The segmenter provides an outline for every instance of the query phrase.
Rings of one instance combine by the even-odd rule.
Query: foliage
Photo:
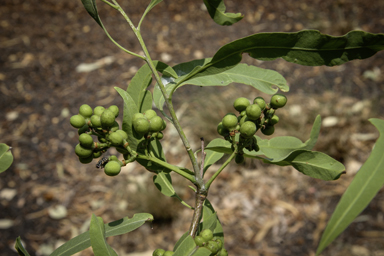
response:
[[[255,59],[266,61],[282,58],[288,62],[309,66],[335,66],[357,59],[365,59],[384,49],[384,34],[374,34],[361,31],[352,31],[343,36],[333,37],[314,30],[307,30],[291,33],[259,33],[236,40],[221,47],[212,57],[181,63],[172,67],[160,61],[153,61],[142,37],[140,27],[147,14],[163,0],[151,0],[136,27],[116,0],[100,0],[121,13],[130,26],[142,47],[143,55],[124,48],[113,39],[102,22],[97,9],[96,0],[82,0],[85,9],[103,30],[111,41],[125,52],[142,59],[145,63],[137,72],[126,89],[115,88],[124,101],[123,120],[121,127],[114,119],[121,113],[116,106],[91,108],[85,103],[79,109],[79,114],[71,117],[70,123],[78,130],[79,142],[75,151],[81,163],[87,164],[101,157],[96,168],[103,168],[106,175],[117,176],[123,166],[135,161],[153,173],[153,182],[163,195],[176,198],[185,206],[194,211],[190,227],[175,245],[173,251],[156,250],[153,255],[172,255],[176,256],[195,255],[226,255],[223,229],[217,213],[207,199],[209,187],[234,158],[239,165],[248,158],[259,159],[266,163],[281,166],[291,166],[304,175],[323,180],[337,180],[345,171],[343,164],[321,152],[311,151],[318,140],[321,124],[320,115],[315,119],[309,139],[304,142],[292,136],[286,136],[263,139],[255,134],[259,131],[268,136],[273,134],[275,125],[282,122],[276,113],[289,102],[284,94],[277,94],[278,90],[286,93],[289,89],[286,80],[277,72],[241,63],[243,52]],[[217,130],[221,138],[213,139],[206,147],[202,138],[202,148],[193,152],[176,115],[172,100],[173,95],[180,86],[226,86],[232,83],[245,84],[272,96],[269,102],[260,97],[249,101],[243,97],[235,100],[234,105],[237,114],[228,113],[218,125]],[[381,135],[371,156],[360,171],[340,202],[324,233],[317,255],[343,231],[366,206],[383,184],[383,143]],[[154,219],[149,213],[140,213],[105,225],[101,217],[92,216],[89,231],[77,236],[55,250],[51,255],[71,255],[91,246],[95,255],[118,255],[106,242],[106,237],[125,234]],[[161,144],[167,124],[152,108],[152,103],[176,129],[192,164],[192,170],[168,163]],[[232,25],[244,17],[240,14],[226,12],[224,0],[203,0],[209,14],[218,25]],[[194,207],[187,204],[176,192],[172,183],[172,171],[192,182],[196,198]],[[4,171],[13,161],[6,145],[0,143],[0,171]],[[205,178],[206,171],[226,155],[227,159],[213,175]],[[102,156],[110,148],[114,148],[124,156],[120,161],[117,156]],[[370,120],[382,134],[384,130],[383,120],[374,119]],[[18,238],[15,245],[19,255],[28,255]],[[202,242],[195,237],[206,238],[206,232],[213,235]],[[156,82],[152,93],[150,88],[153,78]],[[196,157],[201,151],[201,163]]]

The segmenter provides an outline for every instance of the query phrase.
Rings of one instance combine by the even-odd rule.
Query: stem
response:
[[[202,192],[198,190],[195,195],[195,207],[193,216],[189,232],[189,235],[193,237],[194,238],[195,236],[201,220],[203,207],[204,202],[207,196],[207,194],[205,193],[200,193]]]
[[[106,0],[100,0],[103,2],[107,4],[113,8],[116,9],[118,9],[117,6],[116,6],[108,1]]]
[[[207,190],[208,190],[210,186],[215,179],[221,172],[235,157],[237,153],[237,147],[236,149],[226,161],[216,172],[209,180],[205,185],[206,185]]]

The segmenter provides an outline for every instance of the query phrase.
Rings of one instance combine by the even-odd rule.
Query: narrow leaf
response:
[[[188,236],[183,239],[183,240],[174,252],[173,256],[187,256],[192,255],[193,252],[196,251],[197,247],[196,249],[197,246],[192,237],[188,235]]]
[[[209,229],[213,231],[215,230],[217,222],[217,214],[215,213],[211,215],[209,215],[211,216],[207,218],[200,224],[202,224],[201,229],[202,230]]]
[[[106,237],[113,236],[121,235],[132,231],[143,225],[146,221],[153,221],[153,215],[146,213],[140,213],[136,214],[131,218],[126,217],[122,219],[103,225],[105,226]],[[72,255],[85,249],[91,246],[90,237],[89,231],[81,234],[73,238],[55,250],[50,256],[63,256]]]
[[[20,236],[16,238],[15,247],[15,248],[17,252],[20,256],[30,256],[30,255],[24,247],[21,241],[21,240]]]
[[[219,160],[224,156],[224,153],[217,152],[210,150],[206,150],[206,154],[204,164],[204,174],[208,168]],[[219,139],[214,139],[214,140],[210,142],[207,146],[208,147],[214,147],[217,145],[221,145],[222,143],[223,142]]]
[[[340,65],[352,60],[369,58],[377,52],[384,49],[384,34],[373,34],[362,31],[352,31],[343,36],[333,36],[322,34],[318,31],[314,30],[303,30],[303,31],[291,33],[258,33],[232,42],[220,48],[211,60],[210,67],[205,71],[207,72],[211,69],[216,69],[235,65],[241,61],[243,53],[248,53],[251,57],[261,60],[273,60],[278,58],[282,58],[289,62],[309,66],[319,66],[324,65],[331,66]]]
[[[240,13],[226,13],[226,7],[223,0],[204,0],[204,3],[212,19],[218,24],[224,26],[224,25],[228,26],[233,24],[241,20],[244,16]]]
[[[141,159],[137,159],[137,162],[147,169],[148,170],[156,173],[164,171],[167,172],[171,172],[172,170],[148,160]],[[150,151],[153,152],[156,158],[166,162],[165,156],[160,141],[156,140],[152,140],[150,143]],[[137,148],[137,152],[143,154],[145,154],[145,142],[143,139],[139,144]]]
[[[147,7],[143,15],[144,16],[153,8],[158,4],[164,0],[151,0],[151,1]]]
[[[188,231],[184,233],[176,243],[174,247],[173,251],[176,251],[178,248],[182,243],[189,235],[189,232]]]
[[[129,93],[118,87],[115,87],[115,90],[119,93],[122,98],[124,102],[124,107],[123,120],[122,129],[128,134],[128,138],[129,146],[134,150],[136,150],[140,140],[135,137],[134,132],[132,126],[133,115],[139,111],[137,106],[135,102],[132,98]]]
[[[195,252],[191,255],[196,256],[209,256],[213,253],[210,250],[204,247],[199,247],[196,252]]]
[[[94,214],[92,214],[89,233],[91,245],[95,256],[105,256],[103,255],[111,256],[108,246],[105,239],[105,233],[104,222],[103,224],[101,219],[100,223],[98,219]]]
[[[85,8],[92,18],[102,27],[103,27],[102,23],[101,22],[100,17],[99,17],[97,8],[95,0],[81,0]]]
[[[341,198],[336,208],[329,221],[320,241],[316,254],[318,255],[340,234],[347,228],[350,224],[368,205],[378,192],[383,186],[384,182],[384,120],[376,119],[368,119],[380,132],[380,136],[376,142],[374,147],[369,157],[357,173],[353,180]]]
[[[310,177],[325,180],[335,180],[339,178],[345,171],[344,165],[327,155],[323,153],[314,151],[302,150],[293,151],[287,158],[280,162],[264,160],[265,162],[282,166],[292,165],[295,169]]]
[[[159,190],[161,193],[169,197],[171,197],[175,195],[176,193],[172,185],[172,182],[170,174],[162,171],[153,177],[153,181],[155,185]]]
[[[4,172],[6,170],[10,167],[13,162],[13,156],[10,150],[10,147],[7,145],[3,143],[0,143],[0,173]]]

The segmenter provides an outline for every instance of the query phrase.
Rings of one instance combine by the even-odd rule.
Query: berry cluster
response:
[[[93,109],[88,104],[83,104],[79,109],[79,114],[74,115],[69,119],[72,126],[78,129],[79,139],[79,144],[76,145],[75,150],[80,162],[86,164],[92,162],[93,158],[98,158],[112,146],[122,153],[128,153],[128,136],[126,132],[119,129],[119,125],[115,119],[119,114],[119,109],[115,104],[106,109],[102,106],[98,106]],[[105,173],[110,176],[114,176],[120,173],[122,167],[125,163],[119,161],[116,156],[110,156],[109,158],[103,157],[95,167],[104,168]],[[92,135],[96,136],[99,142],[95,142]]]
[[[159,139],[159,140],[163,138],[163,134],[162,132],[166,127],[166,122],[159,116],[157,114],[154,110],[150,109],[148,110],[147,110],[143,113],[138,113],[134,114],[132,122],[134,131],[140,136],[144,136],[146,138],[152,138]]]
[[[156,249],[153,253],[152,255],[155,256],[171,256],[175,253],[172,251],[166,251],[163,249]]]
[[[209,229],[205,229],[200,232],[195,238],[195,243],[200,247],[205,247],[211,251],[211,255],[214,256],[227,256],[228,254],[227,249],[223,248],[223,244],[222,240],[217,237],[213,237],[213,232]]]
[[[217,132],[227,140],[234,142],[235,136],[236,133],[240,133],[239,146],[239,151],[235,159],[236,163],[240,163],[244,162],[244,158],[242,150],[244,148],[250,151],[258,151],[259,149],[256,138],[254,136],[256,132],[260,129],[264,135],[272,135],[274,132],[274,125],[279,122],[279,117],[275,113],[277,109],[285,106],[287,102],[287,98],[284,95],[276,94],[272,96],[269,104],[268,105],[262,97],[256,97],[252,105],[247,98],[241,97],[236,99],[233,105],[235,109],[239,112],[239,115],[229,113],[223,117],[217,128]]]

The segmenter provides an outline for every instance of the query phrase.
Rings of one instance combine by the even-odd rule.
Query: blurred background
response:
[[[142,61],[124,53],[111,43],[98,25],[85,11],[80,1],[32,0],[2,0],[0,9],[0,142],[11,146],[15,161],[9,170],[0,174],[0,255],[17,255],[13,249],[15,237],[21,237],[31,255],[47,255],[64,242],[88,229],[92,212],[109,222],[141,212],[152,213],[155,219],[152,227],[147,223],[132,233],[107,239],[120,255],[150,256],[155,248],[172,249],[175,242],[188,228],[193,213],[173,199],[164,197],[152,184],[152,175],[135,163],[125,166],[119,176],[111,178],[95,167],[96,161],[87,165],[79,164],[73,148],[78,142],[77,131],[68,124],[70,116],[78,113],[79,105],[86,103],[92,106],[117,104],[122,110],[123,103],[113,87],[126,88],[136,71],[143,65]],[[217,211],[224,228],[225,246],[231,255],[313,255],[326,224],[341,196],[362,164],[368,156],[379,134],[367,119],[374,117],[384,119],[384,51],[367,60],[355,61],[336,67],[304,67],[279,60],[264,62],[254,60],[244,55],[243,62],[278,71],[286,78],[290,86],[287,106],[279,112],[280,121],[273,136],[292,135],[306,141],[316,115],[320,114],[323,119],[322,131],[315,150],[329,154],[346,166],[347,174],[336,181],[323,181],[309,178],[289,167],[268,166],[256,160],[247,159],[244,165],[230,165],[213,184],[208,197]],[[153,59],[161,60],[172,66],[178,63],[211,56],[223,45],[239,38],[259,32],[292,32],[304,29],[316,29],[331,35],[342,35],[355,28],[374,33],[384,33],[384,1],[358,0],[237,1],[226,0],[227,11],[244,13],[244,19],[231,27],[221,27],[211,20],[201,0],[165,0],[151,11],[142,26],[142,33]],[[247,86],[233,84],[226,87],[203,88],[186,85],[177,91],[174,100],[180,119],[195,151],[200,147],[200,136],[207,142],[217,137],[216,126],[226,112],[233,112],[232,103],[238,97],[245,96],[251,100],[258,95],[270,98]],[[384,194],[382,190],[352,225],[325,250],[323,255],[384,255]],[[140,47],[129,27],[118,13],[97,0],[101,18],[114,39],[130,50],[140,53]],[[188,159],[174,129],[169,124],[162,142],[169,163],[189,167]],[[149,1],[119,1],[136,25]],[[193,194],[185,181],[173,174],[176,191],[187,203],[194,204]],[[89,249],[77,255],[93,255]],[[210,173],[219,167],[213,166]]]

